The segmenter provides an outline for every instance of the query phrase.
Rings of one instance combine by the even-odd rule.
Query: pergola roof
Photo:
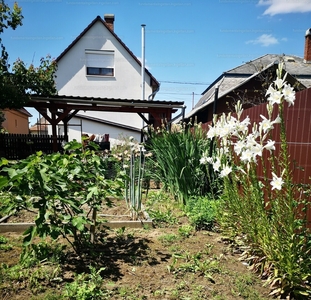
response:
[[[184,101],[167,101],[151,100],[123,99],[108,98],[92,97],[70,96],[61,95],[49,96],[48,97],[44,96],[33,95],[26,106],[41,107],[45,106],[47,108],[51,107],[51,105],[55,105],[59,108],[69,108],[83,110],[113,111],[132,112],[150,112],[150,110],[155,109],[161,110],[162,109],[171,109],[175,112],[178,108],[184,108]]]
[[[68,96],[63,95],[45,96],[32,95],[29,102],[27,104],[28,107],[33,107],[45,117],[45,118],[52,126],[52,134],[55,139],[54,150],[57,151],[56,136],[57,138],[56,127],[61,121],[64,123],[65,132],[67,132],[67,125],[70,119],[76,115],[80,110],[87,111],[99,111],[122,112],[136,113],[148,124],[153,125],[156,127],[160,126],[162,122],[165,118],[168,122],[172,121],[172,114],[181,108],[181,113],[176,118],[181,116],[184,117],[185,109],[184,101],[170,101],[127,99],[118,99],[94,97]],[[153,122],[151,123],[144,115],[146,112],[152,116]],[[46,113],[49,109],[50,114]]]

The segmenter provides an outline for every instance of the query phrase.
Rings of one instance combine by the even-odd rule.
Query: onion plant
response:
[[[143,183],[145,179],[145,157],[150,155],[150,153],[146,153],[144,146],[135,141],[133,137],[128,138],[124,139],[123,144],[115,149],[113,149],[113,156],[119,159],[123,166],[123,170],[125,175],[124,184],[124,196],[127,206],[130,211],[132,219],[137,220],[139,215],[142,211],[142,197]]]
[[[137,221],[138,215],[142,209],[142,185],[144,176],[145,156],[142,145],[137,148],[131,147],[129,158],[128,165],[125,164],[124,166],[127,171],[127,175],[125,181],[125,199],[129,209],[130,209],[132,218]]]

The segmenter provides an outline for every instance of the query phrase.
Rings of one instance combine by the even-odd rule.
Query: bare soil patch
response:
[[[104,281],[102,288],[107,291],[107,299],[216,299],[220,300],[243,299],[259,300],[270,299],[268,295],[269,290],[262,286],[263,282],[249,270],[247,266],[239,260],[239,253],[233,249],[231,244],[226,242],[220,233],[205,231],[193,231],[188,235],[181,234],[180,228],[188,225],[187,218],[180,215],[178,223],[169,226],[164,224],[160,227],[154,227],[135,229],[128,228],[124,229],[107,230],[102,237],[102,241],[94,249],[95,253],[90,260],[80,257],[68,250],[60,265],[61,269],[61,280],[56,282],[42,280],[37,283],[40,287],[36,289],[25,280],[21,282],[17,280],[8,281],[0,279],[0,300],[15,299],[23,300],[56,299],[51,296],[60,296],[66,284],[73,281],[74,274],[87,272],[87,266],[91,263],[98,268],[102,267],[106,268],[100,273]],[[2,235],[7,236],[13,248],[8,251],[0,250],[0,264],[4,263],[11,267],[18,263],[21,250],[21,242],[22,238],[20,234],[8,232]],[[121,210],[114,207],[116,215],[124,215],[124,206],[120,201]],[[22,215],[13,217],[10,221],[24,222],[29,220],[21,219]],[[65,243],[61,239],[58,243]],[[111,210],[108,214],[114,214]]]

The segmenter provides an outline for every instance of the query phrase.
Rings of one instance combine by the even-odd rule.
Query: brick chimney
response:
[[[105,14],[104,16],[104,20],[107,26],[108,26],[111,31],[114,31],[114,18],[115,20],[114,14]]]
[[[311,28],[309,28],[306,32],[305,36],[305,40],[304,57],[304,62],[307,63],[311,63]]]

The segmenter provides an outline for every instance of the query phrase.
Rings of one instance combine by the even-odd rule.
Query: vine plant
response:
[[[77,254],[81,254],[88,246],[95,241],[95,229],[97,228],[96,213],[104,201],[109,205],[111,197],[122,197],[123,180],[122,176],[113,180],[105,179],[105,158],[100,156],[96,151],[89,149],[84,149],[80,143],[74,141],[64,145],[65,154],[57,153],[45,155],[40,152],[14,164],[3,158],[0,163],[1,174],[0,179],[0,189],[10,192],[11,200],[8,204],[8,211],[12,213],[24,209],[36,210],[38,213],[35,219],[35,225],[24,231],[24,246],[30,245],[34,237],[38,236],[42,238],[49,237],[56,239],[60,236],[64,237],[71,245]]]

